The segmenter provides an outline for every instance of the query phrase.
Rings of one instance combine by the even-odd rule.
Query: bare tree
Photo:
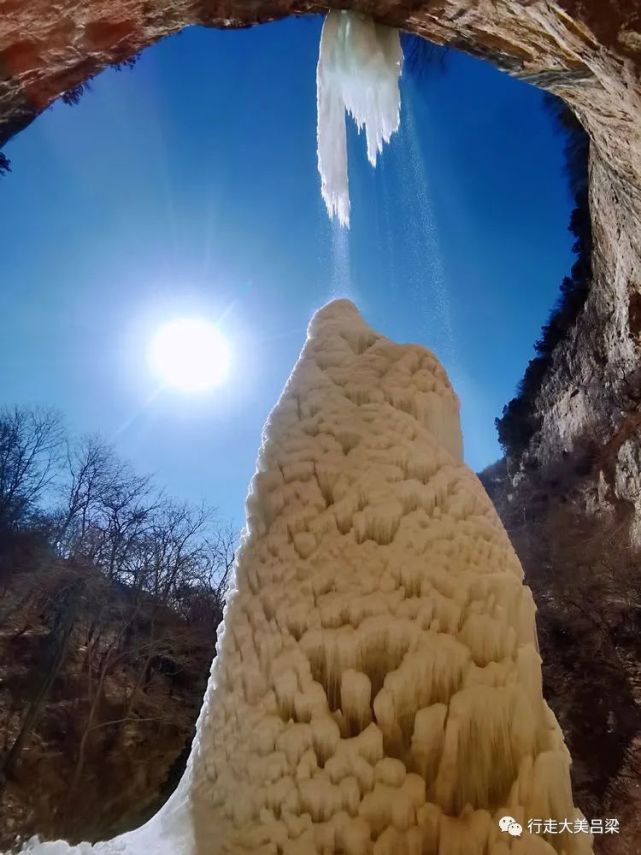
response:
[[[161,498],[152,487],[150,478],[137,475],[129,465],[119,460],[113,449],[97,437],[86,437],[78,443],[67,447],[66,460],[66,475],[60,489],[61,504],[56,513],[57,551],[65,558],[83,558],[98,566],[110,578],[117,579],[126,572],[126,565],[132,546],[142,535]]]
[[[82,579],[73,578],[58,592],[51,618],[51,627],[49,632],[48,655],[43,665],[41,674],[15,740],[3,759],[0,771],[3,778],[13,775],[22,751],[40,716],[50,690],[62,666],[76,619],[83,586]]]
[[[36,408],[14,408],[0,411],[0,528],[7,530],[26,524],[45,491],[51,484],[59,466],[64,436],[59,417],[51,410]]]
[[[88,531],[95,526],[98,518],[102,517],[102,506],[118,468],[118,462],[112,449],[96,437],[87,437],[74,445],[67,443],[66,454],[66,478],[61,488],[62,506],[59,510],[56,529],[58,550],[64,557],[84,551]]]
[[[125,464],[120,464],[103,500],[104,524],[101,547],[96,554],[95,559],[107,577],[114,580],[126,581],[127,561],[134,546],[144,536],[152,516],[161,499],[153,489],[149,476],[138,476]]]
[[[207,590],[218,606],[221,614],[229,588],[238,544],[238,533],[232,524],[228,522],[222,522],[217,525],[212,535],[206,538],[203,545],[204,557],[202,568],[204,573],[203,582]]]
[[[11,571],[0,575],[1,619],[4,623],[0,643],[8,661],[19,651],[31,655],[32,675],[10,690],[1,771],[20,785],[19,767],[30,768],[50,738],[43,724],[45,713],[55,710],[52,720],[64,720],[66,737],[74,739],[75,750],[67,753],[67,796],[61,796],[54,823],[62,834],[71,824],[84,784],[91,792],[96,761],[118,763],[118,753],[126,745],[144,743],[154,727],[189,738],[199,697],[204,686],[234,562],[236,532],[210,508],[169,499],[146,477],[140,476],[97,436],[72,443],[65,440],[56,417],[44,411],[14,410],[0,414],[0,527],[0,572],[5,565]],[[65,689],[67,676],[76,689],[71,697]]]
[[[141,541],[135,555],[137,562],[134,585],[148,598],[145,612],[146,618],[143,638],[138,640],[138,646],[146,651],[140,661],[138,674],[127,700],[127,711],[132,711],[139,693],[148,679],[152,661],[162,658],[166,662],[170,657],[175,663],[181,656],[181,644],[185,642],[193,644],[195,640],[181,631],[174,617],[167,623],[168,614],[179,614],[185,619],[197,596],[208,598],[213,605],[210,629],[212,637],[222,614],[223,591],[228,579],[233,559],[233,530],[218,523],[214,511],[204,506],[193,508],[187,504],[165,500],[157,508],[146,536]]]
[[[235,534],[231,526],[219,524],[214,512],[203,506],[194,508],[186,504],[163,499],[150,512],[147,527],[128,543],[125,563],[118,566],[115,578],[126,579],[117,610],[99,610],[99,623],[87,651],[87,678],[86,713],[83,719],[69,793],[69,799],[80,783],[92,739],[108,728],[112,730],[114,739],[127,727],[150,721],[160,721],[168,714],[157,698],[147,692],[157,669],[172,679],[193,663],[194,649],[212,649],[216,628],[221,616],[224,594],[233,562]],[[125,669],[130,674],[117,718],[101,719],[101,704],[108,679],[118,669]],[[205,599],[210,609],[202,608]],[[193,608],[199,600],[200,611]]]

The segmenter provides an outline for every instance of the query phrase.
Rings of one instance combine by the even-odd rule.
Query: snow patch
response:
[[[384,145],[398,129],[400,121],[400,96],[399,81],[402,59],[399,31],[375,23],[370,17],[358,13],[330,10],[322,28],[317,75],[317,99],[318,121],[317,129],[318,165],[321,178],[321,190],[330,218],[337,217],[342,226],[349,227],[350,213],[345,114],[351,114],[359,130],[365,129],[368,160],[374,167]]]

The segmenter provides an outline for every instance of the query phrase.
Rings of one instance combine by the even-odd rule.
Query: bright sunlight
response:
[[[152,341],[150,349],[150,363],[155,374],[167,385],[187,392],[203,392],[221,384],[226,379],[229,368],[230,356],[228,343],[214,324],[206,320],[197,318],[184,318],[169,322],[158,330]]]

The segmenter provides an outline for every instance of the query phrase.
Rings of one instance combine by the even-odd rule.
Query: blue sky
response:
[[[425,344],[442,359],[461,398],[466,459],[477,470],[499,457],[493,420],[513,393],[571,262],[569,222],[570,198],[562,172],[562,141],[536,90],[460,53],[449,53],[445,67],[402,79],[402,126],[374,172],[366,162],[363,139],[349,132],[352,227],[348,235],[329,223],[320,195],[315,148],[315,70],[321,19],[303,17],[233,33],[193,28],[148,49],[133,70],[103,72],[75,108],[58,102],[4,149],[14,169],[0,184],[0,249],[3,265],[0,311],[5,325],[0,343],[0,403],[42,403],[60,409],[72,433],[99,432],[141,472],[151,472],[173,496],[210,502],[239,525],[264,419],[278,396],[302,344],[310,314],[333,296],[351,296],[374,327],[397,340]],[[186,314],[218,319],[233,348],[231,381],[205,397],[157,391],[146,360],[149,341],[160,324]]]

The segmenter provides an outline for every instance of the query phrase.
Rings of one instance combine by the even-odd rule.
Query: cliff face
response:
[[[552,362],[534,404],[533,415],[541,424],[522,459],[515,462],[520,471],[514,479],[516,484],[528,478],[527,472],[532,467],[555,476],[560,467],[566,477],[575,475],[585,506],[593,510],[605,510],[618,519],[628,517],[634,540],[641,534],[636,518],[641,507],[641,460],[639,439],[641,388],[639,365],[641,337],[641,274],[637,210],[634,204],[626,205],[622,193],[625,186],[615,180],[598,153],[591,157],[590,178],[590,201],[594,234],[593,278],[585,305],[577,321],[554,351]]]

